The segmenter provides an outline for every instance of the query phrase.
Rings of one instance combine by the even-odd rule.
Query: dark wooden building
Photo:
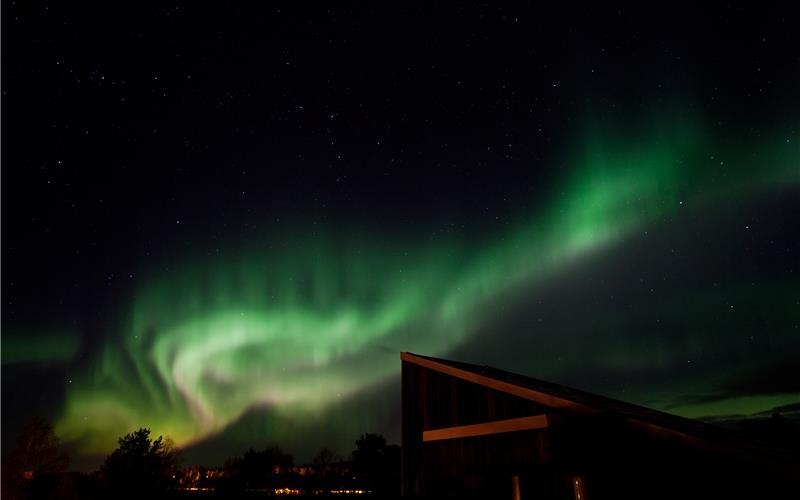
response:
[[[755,442],[726,429],[492,368],[411,354],[402,352],[402,493],[407,497],[444,498],[557,499],[662,498],[800,498],[800,463],[796,451],[784,450]]]

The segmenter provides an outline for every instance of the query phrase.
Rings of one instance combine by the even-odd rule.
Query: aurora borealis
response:
[[[16,173],[6,160],[6,175],[26,186],[51,179],[63,186],[27,201],[4,190],[3,370],[4,426],[26,416],[19,400],[53,417],[57,434],[79,456],[104,456],[121,435],[143,425],[170,436],[195,459],[215,464],[242,447],[278,440],[303,455],[322,445],[346,449],[361,432],[378,431],[396,440],[400,350],[488,364],[692,417],[751,415],[800,402],[800,386],[790,378],[800,359],[799,257],[800,148],[796,45],[792,69],[786,69],[769,102],[744,102],[736,112],[705,104],[702,92],[739,69],[722,63],[715,77],[702,74],[703,59],[678,73],[699,82],[691,86],[657,62],[624,78],[628,90],[667,82],[672,89],[642,105],[615,86],[634,53],[619,49],[604,81],[593,83],[533,72],[510,56],[472,70],[446,47],[435,53],[433,67],[405,85],[396,105],[365,118],[353,109],[379,108],[392,92],[345,69],[322,97],[303,87],[317,72],[302,45],[267,53],[268,66],[310,65],[296,74],[246,67],[237,83],[204,69],[203,43],[182,50],[161,28],[152,45],[174,44],[181,57],[173,70],[154,55],[155,70],[140,61],[125,70],[99,48],[89,58],[47,48],[47,54],[87,73],[88,88],[63,91],[99,109],[124,85],[144,103],[163,90],[167,109],[93,111],[85,121],[69,118],[69,103],[56,105],[52,121],[81,130],[111,126],[100,135],[117,146],[91,146],[47,132],[52,149],[33,153],[14,145],[6,155],[21,162],[53,164],[54,173]],[[425,97],[437,72],[455,73],[476,87],[439,110]],[[517,77],[509,107],[497,115],[494,98],[505,94],[480,72],[495,65]],[[605,55],[583,56],[590,43],[580,41],[554,52],[595,73]],[[538,48],[554,34],[531,26],[518,37]],[[230,111],[201,97],[223,88],[237,100]],[[307,29],[292,12],[287,40],[303,39]],[[295,115],[317,106],[319,114],[294,122],[271,107],[286,107]],[[257,49],[240,47],[236,33],[224,42],[247,60]],[[262,33],[236,15],[228,20],[249,37]],[[492,26],[486,47],[498,50],[508,42]],[[190,110],[200,103],[214,110],[196,126]],[[343,67],[363,56],[331,49]],[[530,122],[516,117],[516,106],[525,111],[547,107]],[[732,86],[719,100],[734,104],[744,82]],[[381,61],[375,73],[395,75],[397,61]],[[35,404],[23,388],[35,386],[47,397]],[[43,231],[31,228],[50,217],[60,229]],[[406,119],[423,126],[421,136],[403,124]],[[32,134],[38,126],[27,122],[17,134]],[[659,47],[664,40],[654,34],[644,46]],[[44,292],[31,282],[52,276]],[[235,73],[237,63],[210,58]],[[479,111],[450,115],[477,102]],[[542,121],[556,130],[542,139]],[[425,51],[412,44],[410,61]],[[478,136],[489,145],[470,149]],[[366,97],[347,90],[364,85]],[[603,32],[587,22],[587,34]],[[72,20],[88,14],[64,12]],[[368,29],[362,41],[379,35]],[[265,117],[246,111],[254,105]]]

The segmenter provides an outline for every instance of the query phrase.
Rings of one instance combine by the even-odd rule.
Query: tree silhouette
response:
[[[319,467],[328,467],[332,464],[342,460],[330,449],[326,447],[321,447],[312,459],[312,465]]]
[[[138,497],[142,495],[162,494],[174,486],[178,462],[179,453],[170,439],[165,439],[161,436],[154,440],[150,439],[150,429],[142,428],[118,439],[119,447],[106,459],[100,470],[100,474],[104,489],[108,490],[116,497]]]
[[[314,490],[327,491],[333,489],[340,475],[334,465],[342,461],[332,450],[326,447],[322,447],[318,451],[312,458],[311,464],[312,466],[312,472],[311,477],[306,479],[307,483],[311,485]]]
[[[226,493],[231,495],[253,490],[264,490],[281,486],[293,465],[293,456],[286,453],[277,445],[273,445],[261,451],[257,451],[251,448],[241,457],[227,459],[225,464],[226,476],[225,480],[221,482],[221,487]]]
[[[357,449],[352,452],[354,460],[357,464],[366,465],[381,461],[383,459],[386,446],[386,440],[382,435],[376,434],[366,433],[359,438],[356,442]]]
[[[25,496],[33,482],[40,482],[48,476],[60,475],[64,470],[68,462],[67,455],[61,451],[59,442],[50,423],[38,417],[31,417],[23,426],[16,441],[14,448],[3,462],[2,471],[2,499],[20,498]]]
[[[384,496],[396,496],[399,492],[399,474],[400,460],[399,447],[395,445],[388,445],[383,435],[366,433],[356,442],[357,449],[352,452],[355,470],[375,493]]]

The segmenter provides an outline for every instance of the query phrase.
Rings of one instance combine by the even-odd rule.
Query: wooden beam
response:
[[[423,431],[423,442],[480,436],[528,430],[543,429],[548,427],[548,419],[547,415],[537,415],[531,416],[476,424]]]

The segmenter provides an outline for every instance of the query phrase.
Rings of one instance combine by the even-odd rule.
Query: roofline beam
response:
[[[423,431],[423,440],[424,442],[492,435],[503,433],[541,429],[545,429],[549,427],[548,416],[544,414],[532,416],[501,420],[469,425],[452,427]]]
[[[493,389],[555,408],[566,409],[583,413],[597,413],[596,409],[576,402],[554,396],[506,382],[498,380],[417,356],[407,352],[401,352],[401,360],[448,375]]]

